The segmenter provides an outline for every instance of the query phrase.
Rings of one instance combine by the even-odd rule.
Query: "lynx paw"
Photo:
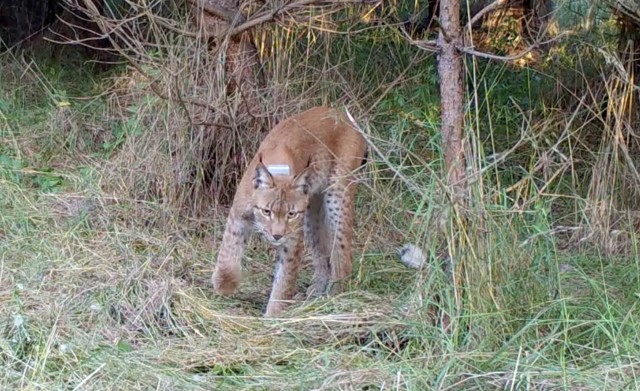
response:
[[[332,281],[330,282],[327,290],[329,296],[334,296],[347,291],[349,280],[348,278],[344,278],[344,279],[336,281]]]
[[[328,281],[315,281],[308,287],[306,293],[307,293],[307,297],[312,298],[316,298],[325,295],[327,290]]]
[[[241,277],[241,273],[240,270],[230,269],[222,267],[217,267],[213,275],[212,281],[214,288],[218,294],[225,295],[229,295],[234,293],[237,289],[239,285]]]
[[[286,307],[288,303],[282,302],[278,302],[270,301],[267,306],[264,316],[267,317],[273,317],[280,314]]]

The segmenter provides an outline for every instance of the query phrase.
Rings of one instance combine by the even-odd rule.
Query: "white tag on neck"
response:
[[[289,176],[290,174],[290,169],[289,165],[285,164],[275,164],[271,165],[267,165],[267,169],[271,175],[278,176]]]

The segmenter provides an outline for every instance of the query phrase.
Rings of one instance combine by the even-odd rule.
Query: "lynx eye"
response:
[[[300,214],[300,212],[294,211],[290,211],[287,213],[287,217],[290,219],[292,219],[298,217]]]
[[[269,217],[270,217],[272,213],[273,212],[269,209],[263,208],[265,209],[260,209],[261,212],[264,216]]]

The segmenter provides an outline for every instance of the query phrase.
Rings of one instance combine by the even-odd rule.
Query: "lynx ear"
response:
[[[311,187],[311,179],[313,175],[313,169],[310,165],[310,159],[306,168],[296,175],[292,182],[292,186],[296,188],[306,195],[308,194]]]
[[[253,181],[253,185],[254,189],[266,189],[274,187],[273,177],[269,172],[260,159],[256,167],[255,174]]]

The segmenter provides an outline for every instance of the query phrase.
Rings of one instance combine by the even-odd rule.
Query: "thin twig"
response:
[[[461,52],[478,57],[484,58],[501,61],[513,61],[522,58],[535,49],[537,45],[533,45],[528,47],[521,52],[513,55],[505,56],[497,55],[485,52],[475,50],[471,48],[465,47],[461,45],[457,45],[456,48]]]
[[[299,0],[283,5],[283,6],[266,11],[253,16],[248,20],[237,26],[235,26],[231,23],[230,29],[220,36],[227,36],[232,37],[260,25],[274,20],[279,16],[287,13],[295,9],[313,6],[319,6],[339,4],[370,4],[378,2],[380,0]],[[187,0],[192,2],[197,0]]]
[[[409,43],[423,50],[432,52],[436,53],[440,51],[440,49],[437,45],[436,40],[414,40],[410,35],[403,27],[399,29],[402,33],[402,34]]]
[[[476,50],[470,47],[465,47],[461,45],[457,45],[456,48],[459,51],[467,54],[479,57],[501,61],[513,61],[521,58],[525,56],[530,52],[540,46],[548,44],[558,40],[565,36],[569,34],[565,32],[559,34],[551,39],[541,42],[537,42],[523,50],[522,52],[509,56],[505,56],[497,55]]]
[[[221,19],[231,25],[236,17],[236,15],[239,11],[235,12],[226,10],[212,5],[201,0],[187,0],[188,4],[189,3],[197,9],[201,9],[206,12],[212,15]],[[244,22],[244,20],[241,21]]]
[[[471,29],[472,25],[482,18],[486,14],[503,7],[507,5],[509,0],[496,0],[482,9],[473,16],[469,21],[465,27],[465,30]]]

